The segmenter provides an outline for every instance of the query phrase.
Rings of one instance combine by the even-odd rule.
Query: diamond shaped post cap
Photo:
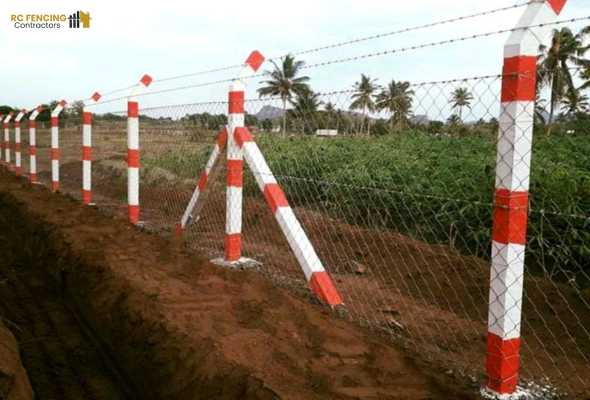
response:
[[[250,65],[254,70],[255,71],[257,71],[264,62],[265,60],[264,56],[259,52],[257,51],[253,51],[250,55],[246,61],[246,64]]]

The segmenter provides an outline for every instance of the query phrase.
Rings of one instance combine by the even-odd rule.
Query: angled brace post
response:
[[[176,235],[181,235],[186,225],[190,219],[193,211],[199,199],[200,195],[204,190],[208,181],[209,176],[224,147],[227,140],[227,127],[224,127],[221,132],[206,165],[201,173],[200,177],[186,209],[179,223],[177,223],[175,231]]]
[[[246,161],[252,172],[260,189],[298,261],[314,293],[322,300],[331,306],[336,306],[342,304],[342,300],[330,276],[324,268],[311,243],[288,202],[284,193],[278,184],[273,174],[247,128],[240,127],[235,130],[233,135],[237,146],[241,148]]]

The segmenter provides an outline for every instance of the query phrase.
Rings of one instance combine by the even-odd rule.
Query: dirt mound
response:
[[[0,399],[7,400],[32,400],[34,396],[32,389],[25,370],[22,365],[19,355],[17,342],[12,334],[0,323]]]
[[[60,288],[74,299],[80,313],[112,357],[127,382],[131,382],[141,399],[403,399],[470,398],[469,394],[460,394],[440,385],[444,378],[436,371],[429,373],[383,341],[334,318],[332,311],[293,297],[277,288],[257,273],[223,269],[206,262],[179,244],[139,231],[120,220],[106,217],[97,210],[80,206],[67,197],[53,195],[42,187],[19,184],[2,171],[0,184],[12,194],[2,196],[2,207],[20,220],[19,229],[41,239],[45,245],[32,251],[42,260],[55,260],[43,266],[61,283]],[[25,203],[20,205],[12,195]]]

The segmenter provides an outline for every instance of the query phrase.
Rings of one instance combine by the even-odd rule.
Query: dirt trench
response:
[[[476,399],[474,390],[387,344],[387,340],[356,328],[334,317],[331,310],[284,292],[255,272],[229,270],[214,266],[180,244],[136,229],[118,218],[105,216],[97,210],[81,206],[71,198],[52,194],[43,187],[30,185],[0,171],[0,282],[0,312],[13,324],[9,327],[19,342],[23,361],[37,399],[257,399]]]

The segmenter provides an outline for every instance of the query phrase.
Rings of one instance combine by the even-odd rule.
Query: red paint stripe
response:
[[[42,105],[39,105],[36,109],[39,113],[43,110],[43,109]]]
[[[245,142],[252,142],[254,141],[248,128],[243,127],[239,127],[235,129],[234,134],[234,138],[235,140],[237,145],[241,148]]]
[[[520,338],[508,340],[504,340],[500,337],[492,333],[488,333],[487,342],[487,352],[486,369],[487,373],[486,382],[487,387],[497,393],[504,394],[514,393],[517,388],[520,359],[519,355],[521,344]]]
[[[36,183],[37,181],[37,174],[35,173],[30,173],[29,175],[29,179],[31,183]]]
[[[139,168],[139,158],[140,152],[141,151],[137,150],[128,149],[127,154],[128,167],[131,168]]]
[[[29,149],[29,155],[32,156],[36,156],[37,154],[37,150],[36,146],[30,146]]]
[[[30,120],[28,126],[29,124],[29,129],[33,129],[36,128],[36,121],[34,120]]]
[[[331,278],[326,271],[322,272],[313,273],[310,281],[310,285],[315,294],[323,301],[332,306],[336,306],[342,304],[342,300]]]
[[[53,181],[52,184],[52,190],[55,192],[59,191],[60,186],[59,181]]]
[[[128,117],[131,118],[138,118],[138,102],[128,102]]]
[[[82,160],[85,161],[92,161],[92,148],[89,146],[83,146],[82,151]]]
[[[15,172],[16,176],[19,177],[21,176],[22,172],[22,168],[20,167],[16,167]]]
[[[217,144],[219,148],[220,152],[223,149],[227,140],[227,129],[225,126],[222,130],[217,142]]]
[[[52,147],[51,152],[51,160],[59,160],[60,158],[60,150],[58,149],[53,149]]]
[[[22,149],[22,144],[20,142],[16,142],[18,143],[15,143],[15,152],[20,153]]]
[[[265,60],[264,56],[259,52],[257,51],[253,51],[250,55],[246,61],[246,64],[250,65],[254,70],[254,72],[258,70]]]
[[[58,127],[58,117],[51,117],[51,126],[54,127]]]
[[[227,186],[234,187],[243,187],[243,161],[239,160],[227,160],[227,169],[226,182]]]
[[[226,234],[225,239],[225,261],[231,262],[238,261],[241,256],[241,242],[242,240],[240,232],[235,234]]]
[[[269,184],[265,185],[264,192],[264,196],[273,214],[275,214],[279,207],[289,207],[289,204],[282,190],[278,184],[274,183],[275,184]]]
[[[85,125],[91,125],[92,121],[92,113],[88,112],[83,112],[83,114],[82,123]]]
[[[64,100],[62,100],[59,104],[61,107],[65,107],[67,104],[68,103]]]
[[[84,190],[83,188],[82,193],[83,204],[87,205],[91,203],[91,199],[92,195],[91,194],[91,190]]]
[[[96,102],[98,102],[100,100],[101,96],[98,92],[95,92],[92,97],[92,99]]]
[[[139,214],[140,210],[138,205],[128,205],[128,221],[133,224],[135,224],[139,222]]]
[[[230,91],[229,94],[229,114],[244,114],[244,91]]]
[[[563,9],[565,5],[568,0],[547,0],[547,2],[550,5],[557,15],[559,15]],[[538,1],[542,1],[540,0],[535,0]]]
[[[20,121],[15,121],[15,128],[20,128],[21,126],[21,125]]]
[[[175,235],[178,236],[182,235],[183,229],[181,222],[178,222],[175,226]]]
[[[9,129],[9,123],[5,122],[3,124],[4,129]]]
[[[496,242],[506,244],[510,243],[524,245],[526,241],[528,201],[529,196],[528,192],[511,192],[505,189],[497,189],[495,195],[495,203],[493,217],[493,222],[492,239]]]
[[[206,173],[204,172],[203,171],[198,182],[198,184],[197,186],[200,192],[203,192],[208,180],[208,177]]]
[[[526,101],[535,101],[536,74],[537,66],[537,58],[533,56],[519,56],[505,59],[503,68],[502,91],[501,102]]]

